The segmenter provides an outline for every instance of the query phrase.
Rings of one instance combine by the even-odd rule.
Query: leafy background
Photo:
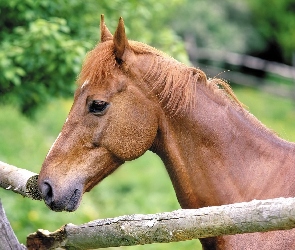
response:
[[[185,48],[185,41],[189,38],[193,38],[196,47],[218,49],[258,56],[265,59],[292,65],[294,59],[295,43],[295,6],[293,0],[246,0],[237,1],[199,0],[142,0],[111,1],[105,0],[96,1],[60,0],[1,0],[0,6],[0,160],[16,166],[38,172],[48,150],[58,134],[70,108],[75,87],[75,81],[86,53],[99,41],[99,26],[100,14],[104,13],[108,27],[114,32],[119,16],[124,16],[128,37],[155,46],[185,63],[190,64]],[[58,213],[50,211],[42,202],[32,201],[5,190],[0,190],[0,196],[9,219],[20,241],[24,243],[27,235],[41,228],[53,231],[67,223],[81,224],[99,218],[113,217],[125,214],[165,212],[179,208],[170,180],[160,159],[148,151],[145,155],[134,161],[125,164],[91,191],[84,195],[80,208],[74,213]],[[233,85],[236,94],[262,122],[288,140],[295,141],[294,128],[294,101],[273,96],[254,89]],[[130,247],[121,247],[125,249],[201,249],[198,240],[187,242]],[[275,76],[276,81],[281,82],[279,77]]]

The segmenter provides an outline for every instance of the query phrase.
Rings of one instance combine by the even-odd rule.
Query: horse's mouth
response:
[[[75,211],[79,206],[80,202],[82,198],[82,194],[84,194],[80,191],[82,190],[76,189],[71,197],[68,202],[64,210],[70,212]]]

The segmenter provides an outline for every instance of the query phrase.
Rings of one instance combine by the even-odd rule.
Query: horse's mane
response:
[[[196,98],[197,84],[205,84],[215,92],[215,94],[226,100],[230,99],[237,105],[240,107],[244,106],[237,98],[229,85],[224,81],[218,78],[208,79],[205,73],[201,70],[197,68],[187,66],[177,61],[173,58],[154,48],[139,42],[132,41],[131,45],[134,52],[140,54],[154,54],[153,61],[149,70],[143,78],[143,79],[152,83],[152,88],[156,93],[161,103],[163,103],[165,109],[173,115],[182,111],[188,110],[194,106],[195,98]]]
[[[162,103],[164,108],[171,116],[191,109],[194,105],[197,88],[197,84],[205,84],[222,99],[233,100],[233,103],[239,106],[244,106],[236,97],[228,84],[222,80],[216,78],[208,79],[203,71],[193,67],[189,67],[179,62],[160,51],[150,46],[134,41],[129,41],[130,46],[135,54],[145,54],[153,55],[151,66],[147,73],[142,77],[142,81],[151,83],[151,89],[157,96],[160,103]],[[78,82],[81,86],[85,81],[89,81],[92,83],[97,83],[105,79],[107,75],[112,75],[117,64],[114,53],[114,49],[111,40],[97,45],[93,50],[89,52],[87,56],[78,79]]]

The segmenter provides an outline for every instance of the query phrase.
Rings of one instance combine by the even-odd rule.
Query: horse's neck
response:
[[[295,195],[294,177],[295,151],[294,144],[284,141],[265,128],[254,118],[230,104],[229,101],[220,102],[205,89],[201,87],[198,93],[195,109],[190,114],[179,118],[163,119],[156,149],[166,166],[174,186],[179,201],[182,207],[190,208],[231,203],[256,199],[263,199],[281,196],[288,196]]]

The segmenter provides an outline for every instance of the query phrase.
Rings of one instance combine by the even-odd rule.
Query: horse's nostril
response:
[[[51,184],[51,182],[47,179],[43,181],[40,181],[39,188],[43,199],[46,205],[52,210],[57,212],[60,211],[72,211],[76,210],[80,202],[83,192],[82,193],[83,187],[81,184],[74,190],[69,188],[69,189],[64,188],[66,189],[62,190],[57,188],[54,189],[55,186]]]
[[[51,185],[46,181],[44,181],[41,186],[41,192],[44,200],[47,205],[50,206],[50,205],[53,201],[53,191]]]

